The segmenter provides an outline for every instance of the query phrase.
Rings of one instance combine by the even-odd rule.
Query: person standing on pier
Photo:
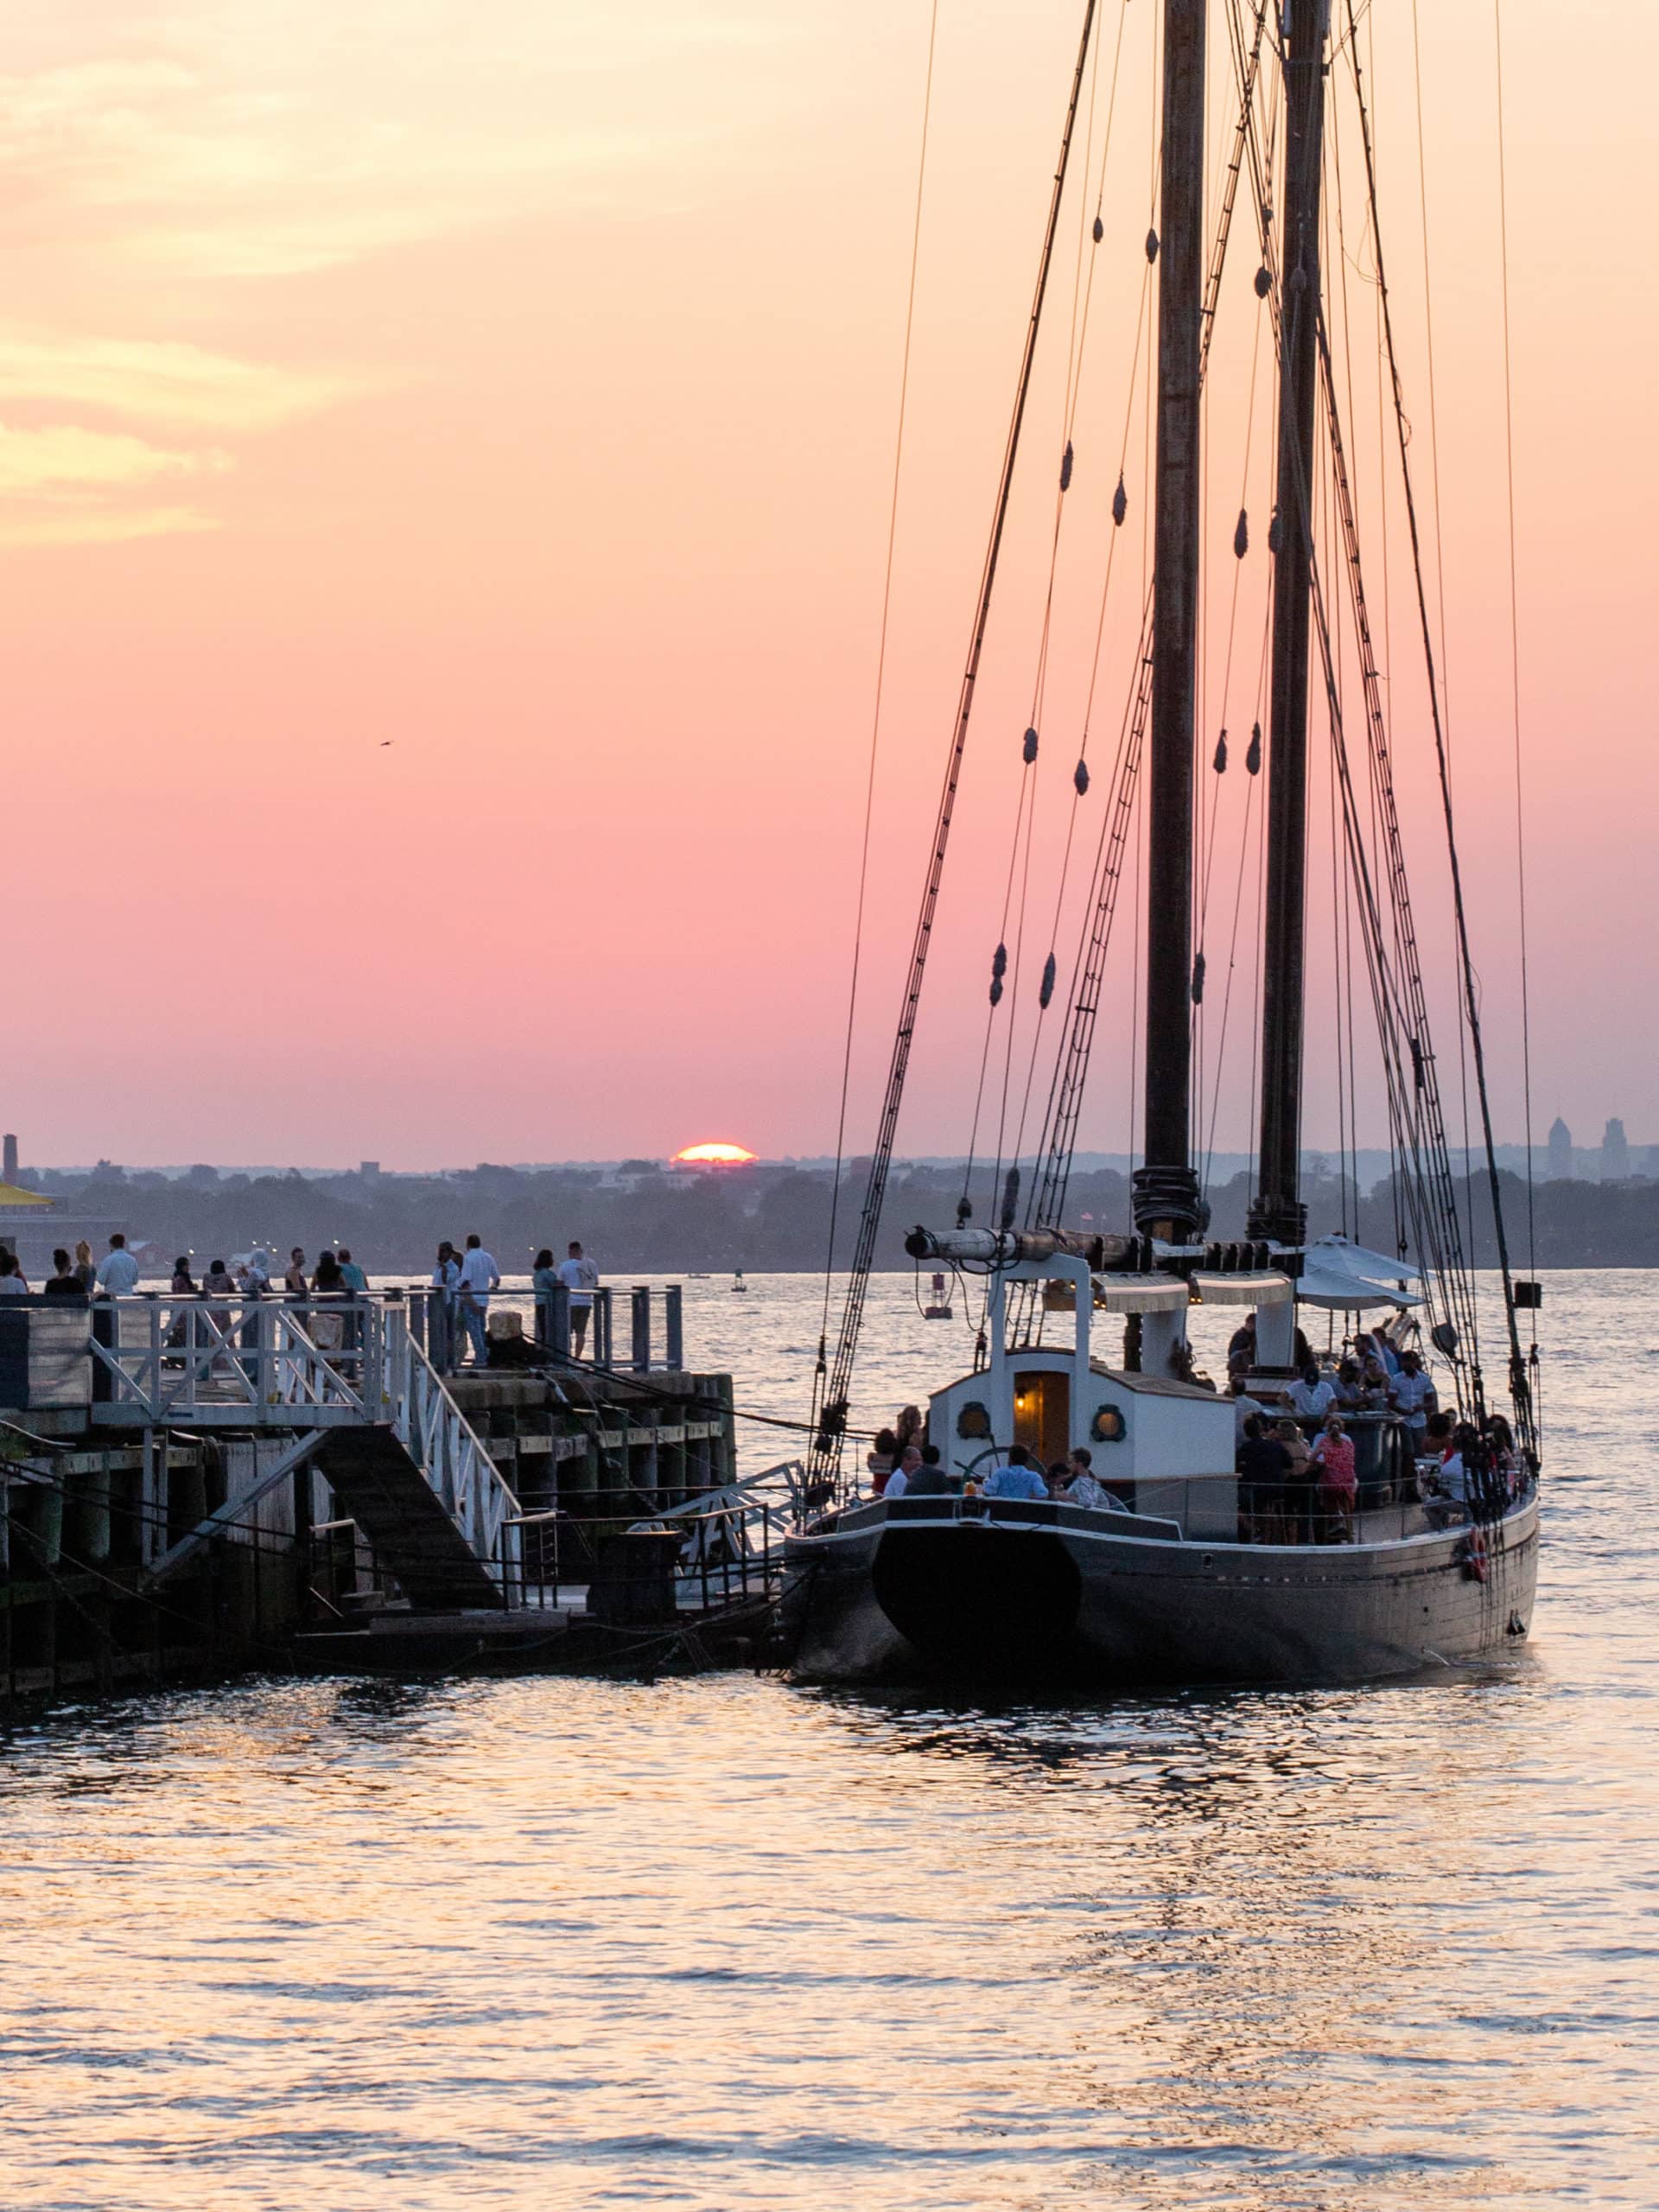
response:
[[[490,1293],[500,1287],[500,1277],[494,1258],[482,1248],[480,1237],[475,1233],[467,1235],[465,1253],[460,1266],[461,1317],[473,1346],[474,1364],[481,1368],[487,1363],[486,1312]]]
[[[573,1240],[569,1244],[567,1259],[557,1268],[558,1277],[569,1292],[569,1315],[572,1353],[582,1358],[600,1274],[595,1263],[584,1254],[581,1242]]]
[[[124,1235],[119,1231],[111,1235],[109,1254],[98,1268],[96,1278],[97,1287],[104,1296],[111,1298],[130,1295],[138,1281],[139,1270],[137,1262],[127,1249]]]
[[[438,1247],[435,1263],[429,1280],[435,1295],[430,1303],[428,1349],[433,1363],[441,1374],[452,1371],[454,1365],[457,1338],[456,1319],[460,1285],[460,1267],[452,1242],[445,1238]]]

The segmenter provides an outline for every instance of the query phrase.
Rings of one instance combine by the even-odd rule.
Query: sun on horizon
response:
[[[672,1156],[671,1165],[677,1166],[731,1166],[752,1164],[759,1158],[755,1153],[738,1144],[721,1141],[699,1142],[685,1147]]]

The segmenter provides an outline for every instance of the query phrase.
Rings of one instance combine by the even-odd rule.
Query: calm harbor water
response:
[[[1644,2206],[1659,2202],[1659,1801],[1651,1647],[1659,1586],[1659,1274],[1582,1273],[1547,1279],[1548,1520],[1535,1642],[1518,1661],[1382,1688],[1034,1707],[823,1692],[738,1675],[647,1685],[563,1681],[258,1683],[64,1713],[0,1745],[5,1999],[0,2013],[7,2207],[54,2208],[663,2207],[1206,2208]],[[734,1368],[741,1404],[797,1414],[818,1326],[817,1287],[804,1277],[756,1277],[742,1299],[721,1279],[688,1285],[687,1339],[700,1366]],[[889,1277],[872,1300],[868,1413],[886,1415],[953,1363],[963,1338],[918,1318],[910,1279]],[[794,1441],[757,1429],[745,1452],[758,1465]]]

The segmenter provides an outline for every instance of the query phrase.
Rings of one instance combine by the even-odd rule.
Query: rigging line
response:
[[[1244,563],[1242,558],[1235,561],[1219,714],[1224,729],[1227,724],[1239,595]],[[1247,508],[1249,465],[1253,437],[1254,416],[1261,346],[1262,318],[1258,315],[1253,349],[1247,409],[1244,451],[1241,485],[1241,512]],[[1198,941],[1202,950],[1205,922],[1207,918],[1210,884],[1219,814],[1219,806],[1212,809],[1202,874]]]
[[[1014,884],[1019,863],[1021,829],[1027,819],[1028,796],[1034,814],[1033,764],[1027,763],[1022,768],[1015,822],[1011,842],[1009,864],[999,925],[998,952],[1005,956],[1008,917],[1012,909]],[[997,1010],[1002,992],[994,988],[987,1014],[982,1058],[963,1185],[963,1202],[969,1198],[972,1174],[977,1154],[977,1136]],[[994,1179],[990,1197],[993,1212],[996,1204],[996,1185]],[[1017,995],[1019,976],[1016,969],[1014,987]]]
[[[1529,1269],[1535,1272],[1536,1262],[1526,854],[1518,616],[1518,597],[1507,207],[1507,183],[1502,29],[1502,0],[1494,0],[1498,182],[1510,632],[1512,709],[1523,1106],[1526,1166]],[[1535,1342],[1536,1320],[1531,1329]]]
[[[815,1384],[817,1429],[811,1452],[815,1473],[838,1474],[853,1369],[947,851],[969,721],[1055,244],[1063,192],[1096,13],[1096,0],[1085,0],[1082,32],[1069,97],[1030,315],[958,704],[947,753],[930,861],[912,943],[906,987],[849,1281],[831,1380],[822,1394]]]
[[[1408,452],[1408,438],[1387,283],[1383,266],[1372,140],[1358,58],[1357,41],[1350,43],[1349,58],[1356,88],[1370,200],[1376,242],[1378,286],[1395,410],[1397,440],[1423,645],[1430,667],[1431,715],[1452,878],[1459,967],[1469,1015],[1494,1227],[1510,1343],[1511,1389],[1522,1428],[1529,1435],[1533,1428],[1529,1375],[1521,1350],[1512,1271],[1503,1218],[1482,1038],[1455,840],[1448,751],[1433,673],[1433,655],[1420,538]],[[1346,0],[1351,22],[1355,0]]]
[[[993,1219],[997,1218],[998,1195],[1002,1185],[1004,1145],[1023,963],[1023,936],[1028,902],[1029,881],[1035,810],[1034,767],[1032,772],[1033,786],[1032,800],[1027,817],[1024,861],[1013,960],[1014,972],[998,1125],[996,1167],[992,1186]],[[1012,1166],[1019,1165],[1019,1145],[1017,1141]],[[1019,1131],[1023,1135],[1025,1115],[1022,1108]]]
[[[1073,992],[1071,1027],[1068,1039],[1058,1047],[1039,1148],[1046,1154],[1042,1177],[1034,1188],[1027,1220],[1058,1223],[1069,1179],[1070,1142],[1060,1133],[1069,1129],[1074,1137],[1087,1075],[1099,988],[1097,975],[1090,985]],[[1249,60],[1243,60],[1242,30],[1236,41],[1236,63],[1242,80],[1241,104],[1229,181],[1206,279],[1198,372],[1202,391],[1216,308],[1230,237],[1237,176],[1247,151],[1255,169],[1254,105],[1267,0],[1257,0],[1255,36]],[[1142,726],[1148,705],[1153,594],[1147,532],[1150,502],[1144,502],[1142,516],[1143,617],[1134,709]],[[1074,976],[1082,974],[1086,954],[1103,963],[1111,921],[1110,911],[1102,918],[1097,912],[1092,925],[1085,915],[1084,935]],[[1144,470],[1145,481],[1151,481],[1152,334],[1148,327]],[[1102,878],[1097,862],[1096,883],[1104,882],[1115,912],[1118,873]],[[1096,655],[1090,690],[1090,713],[1092,709],[1101,631],[1097,630]],[[1152,207],[1156,214],[1157,174],[1154,146]],[[1135,1109],[1132,1090],[1129,1122],[1132,1155]],[[1270,251],[1264,224],[1264,259]],[[1132,1041],[1131,1080],[1133,1085],[1135,1047]],[[1154,48],[1159,18],[1154,15]],[[1103,851],[1108,831],[1103,825]],[[1134,745],[1138,760],[1138,732]]]
[[[1437,389],[1432,307],[1432,275],[1426,172],[1426,142],[1421,48],[1419,0],[1412,0],[1412,30],[1424,283],[1425,332],[1430,438],[1430,478],[1435,553],[1435,583],[1440,634],[1440,662],[1448,781],[1451,776],[1452,747],[1445,567],[1439,456]],[[1459,1031],[1459,1064],[1467,1236],[1472,1250],[1474,1235],[1471,1156],[1470,1139],[1467,1023],[1460,1014]]]
[[[863,923],[868,888],[876,770],[896,545],[896,534],[912,340],[939,2],[931,3],[901,367],[900,386],[885,567],[854,937],[854,945],[838,1112],[835,1173],[832,1188],[817,1378],[823,1375],[848,1111]]]
[[[1207,1197],[1212,1183],[1216,1135],[1244,885],[1248,868],[1249,845],[1258,778],[1248,778],[1235,889],[1227,972],[1211,1086],[1211,1103],[1202,1188]]]

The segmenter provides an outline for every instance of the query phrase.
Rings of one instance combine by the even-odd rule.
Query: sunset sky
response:
[[[925,0],[23,0],[9,12],[0,118],[7,265],[0,316],[0,636],[10,738],[4,752],[4,1122],[29,1160],[356,1161],[394,1166],[667,1154],[699,1138],[739,1140],[766,1154],[832,1149],[870,725],[930,14]],[[1659,1141],[1649,237],[1658,16],[1610,0],[1503,0],[1522,673],[1538,1141],[1561,1110],[1582,1142],[1623,1114],[1633,1142]],[[1094,261],[1073,437],[1078,449],[1058,565],[1020,1020],[1025,1021],[1052,924],[1120,458],[1130,502],[1113,575],[1079,844],[1093,852],[1143,587],[1144,391],[1132,378],[1149,211],[1153,0],[1104,0],[1084,193],[1069,199],[900,1149],[944,1152],[966,1144],[1029,717],[1063,442],[1069,336]],[[941,0],[849,1149],[867,1149],[917,902],[1081,15],[1077,0]],[[1430,426],[1410,0],[1373,0],[1360,41],[1373,68],[1386,249],[1403,340],[1420,497],[1439,474],[1452,745],[1502,1135],[1521,1135],[1491,0],[1421,11],[1436,402]],[[1231,912],[1270,500],[1264,354],[1248,462],[1244,442],[1258,319],[1249,211],[1241,201],[1205,423],[1217,556],[1206,617],[1204,755],[1226,721],[1236,761],[1224,782],[1213,910]],[[1367,585],[1382,609],[1424,942],[1445,972],[1409,569],[1400,516]],[[1342,175],[1362,522],[1378,506],[1379,421],[1369,257],[1345,80],[1335,156]],[[1082,1134],[1090,1149],[1130,1141],[1130,887]],[[1217,1141],[1247,1141],[1249,976],[1239,971]],[[1309,1141],[1334,1141],[1327,982],[1316,976]],[[1082,259],[1122,17],[1103,239]],[[1224,12],[1213,12],[1212,169],[1231,128]],[[1231,678],[1224,696],[1235,514],[1250,512]]]

